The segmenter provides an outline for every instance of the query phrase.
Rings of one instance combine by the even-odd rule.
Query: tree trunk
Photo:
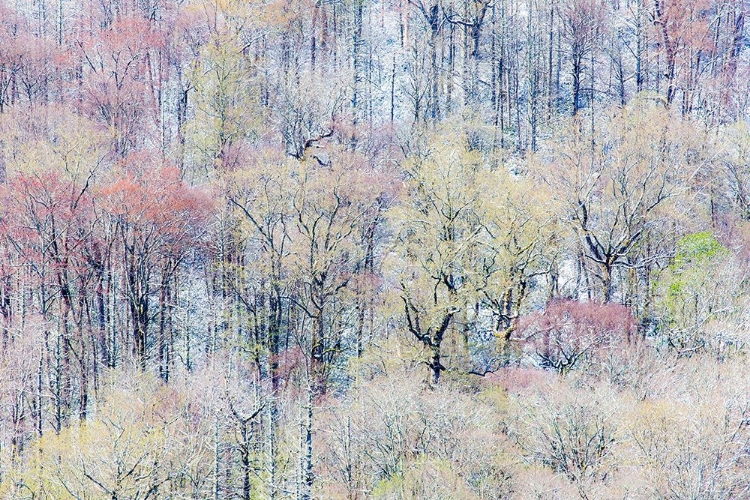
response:
[[[431,371],[431,380],[432,384],[436,386],[439,382],[442,369],[441,358],[441,347],[440,343],[434,343],[431,347],[431,357],[429,362],[429,366]]]

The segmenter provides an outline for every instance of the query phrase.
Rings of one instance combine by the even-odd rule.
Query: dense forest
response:
[[[750,499],[750,43],[742,0],[0,0],[0,498],[14,499],[144,500],[149,499]]]

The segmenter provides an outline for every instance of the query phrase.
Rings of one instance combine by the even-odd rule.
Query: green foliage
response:
[[[676,253],[674,261],[670,268],[678,270],[688,265],[705,264],[715,257],[728,254],[728,249],[718,241],[712,233],[708,231],[704,231],[698,233],[690,234],[683,237],[676,243]]]
[[[701,284],[710,273],[709,269],[720,258],[728,254],[728,249],[724,246],[708,231],[685,235],[677,243],[674,261],[669,267],[665,278],[668,282],[668,299],[672,302],[670,308],[675,307],[674,302],[680,300],[685,293],[690,293],[692,287]]]
[[[660,330],[669,346],[686,355],[705,348],[722,351],[729,346],[736,348],[742,347],[744,340],[737,336],[740,332],[735,323],[741,320],[743,292],[745,288],[745,279],[735,274],[739,264],[730,251],[710,232],[705,231],[684,236],[677,243],[674,261],[661,273],[656,286],[655,309],[660,316]]]

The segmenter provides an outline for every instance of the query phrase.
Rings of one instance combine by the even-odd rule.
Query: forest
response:
[[[256,499],[407,500],[468,499],[750,499],[750,42],[742,0],[0,0],[0,498],[38,500]]]

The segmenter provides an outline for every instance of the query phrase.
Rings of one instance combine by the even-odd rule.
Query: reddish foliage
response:
[[[155,117],[154,112],[157,106],[155,93],[160,84],[155,79],[152,57],[152,53],[163,48],[164,42],[157,32],[153,31],[146,20],[136,17],[124,17],[114,21],[101,31],[94,30],[81,38],[78,44],[78,55],[81,66],[85,72],[85,82],[82,109],[112,128],[115,134],[115,150],[123,156],[134,148],[147,132],[148,116]]]
[[[541,365],[565,373],[584,360],[593,361],[602,353],[617,346],[635,340],[636,326],[629,308],[616,304],[604,304],[566,300],[560,300],[549,303],[544,311],[534,313],[523,318],[519,323],[518,332],[526,344],[538,358]]]
[[[299,376],[299,371],[303,370],[308,361],[302,348],[298,346],[295,347],[291,347],[274,356],[273,359],[278,362],[278,373],[281,380],[286,381],[293,380],[295,375]]]
[[[47,266],[59,271],[63,270],[68,271],[75,270],[85,274],[87,265],[83,252],[86,241],[89,237],[94,219],[92,200],[85,187],[65,178],[59,172],[46,171],[36,174],[13,174],[0,192],[5,211],[0,230],[3,237],[19,251],[20,259],[40,269]]]
[[[179,170],[171,166],[159,166],[154,158],[145,153],[129,154],[124,163],[124,172],[109,185],[102,189],[102,205],[105,211],[117,220],[130,244],[137,246],[147,254],[152,249],[168,258],[179,260],[187,250],[199,244],[202,236],[205,232],[212,209],[212,202],[208,194],[202,190],[188,186],[181,180]]]

